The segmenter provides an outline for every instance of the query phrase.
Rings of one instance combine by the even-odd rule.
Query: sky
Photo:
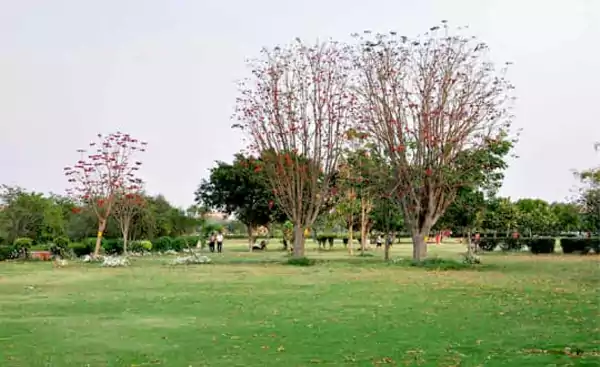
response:
[[[410,0],[296,0],[102,0],[0,0],[0,183],[22,186],[35,191],[63,193],[68,185],[61,169],[79,159],[75,149],[85,147],[98,134],[121,130],[149,143],[141,173],[151,194],[162,193],[176,206],[192,205],[195,190],[216,160],[229,161],[243,146],[240,133],[230,129],[237,91],[235,82],[249,74],[244,59],[257,56],[261,47],[287,43],[297,37],[310,41],[330,38],[346,40],[349,34],[366,30],[416,35],[445,19],[452,26],[469,25],[469,31],[490,45],[492,60],[497,63],[514,62],[508,77],[516,87],[515,128],[523,130],[515,152],[520,158],[511,161],[500,194],[514,198],[533,197],[552,201],[565,200],[576,183],[571,170],[600,164],[600,155],[594,153],[593,143],[600,140],[599,106],[600,68],[600,33],[600,0]]]

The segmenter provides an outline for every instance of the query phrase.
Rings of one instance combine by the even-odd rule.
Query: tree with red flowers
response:
[[[131,224],[136,216],[140,215],[140,212],[147,202],[141,192],[141,186],[135,185],[131,185],[128,191],[119,192],[115,195],[116,199],[113,205],[113,212],[114,217],[118,223],[123,237],[123,250],[124,254],[127,254],[127,248],[129,238],[130,240],[131,231],[130,233]]]
[[[292,45],[262,50],[262,57],[250,62],[252,77],[241,83],[241,93],[237,101],[236,116],[239,122],[233,127],[241,128],[250,139],[249,149],[262,159],[256,169],[264,170],[278,206],[285,212],[294,224],[294,257],[304,256],[304,230],[312,225],[332,194],[331,185],[341,151],[345,132],[353,120],[356,99],[350,92],[349,86],[352,68],[350,49],[337,43],[331,42],[308,46],[297,39]]]
[[[146,144],[124,133],[118,132],[106,135],[98,134],[96,141],[89,144],[89,150],[79,149],[81,157],[73,166],[65,167],[64,172],[72,186],[68,191],[75,201],[92,209],[98,219],[98,230],[94,256],[98,256],[101,246],[101,240],[109,218],[113,211],[120,194],[134,192],[139,189],[142,181],[136,175],[142,162],[135,160],[135,155],[139,152],[144,152]]]
[[[426,235],[455,198],[459,188],[477,186],[498,168],[487,159],[505,146],[512,117],[509,110],[512,86],[504,77],[505,68],[497,72],[486,58],[488,46],[472,37],[452,34],[444,21],[441,26],[432,28],[422,36],[412,39],[393,33],[372,35],[368,32],[358,38],[360,42],[355,63],[360,74],[358,84],[361,106],[362,128],[370,134],[370,139],[380,150],[391,167],[396,181],[395,197],[399,198],[405,221],[412,234],[414,260],[419,261],[427,255]]]

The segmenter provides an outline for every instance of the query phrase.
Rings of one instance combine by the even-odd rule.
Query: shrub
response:
[[[153,245],[152,247],[154,251],[158,251],[162,252],[167,251],[172,249],[172,243],[173,241],[171,237],[164,236],[158,238],[153,241]]]
[[[60,236],[55,238],[51,244],[50,243],[49,250],[52,255],[61,257],[62,258],[71,258],[72,252],[69,247],[70,241],[68,237]]]
[[[494,251],[498,246],[500,242],[499,239],[490,237],[481,237],[480,240],[479,245],[478,245],[481,250],[491,252],[489,251]]]
[[[94,252],[97,239],[96,237],[90,237],[85,239],[81,242],[83,243],[90,248],[90,253],[92,253]],[[101,251],[103,251],[107,241],[107,239],[103,238],[101,240]]]
[[[560,241],[560,245],[562,249],[563,253],[567,254],[572,253],[576,253],[587,254],[590,250],[594,250],[595,253],[599,253],[600,247],[600,238],[562,238]]]
[[[88,255],[94,252],[96,239],[94,238],[89,238],[82,241],[84,242],[78,243],[73,243],[69,246],[73,252],[75,256],[79,257],[83,256]]]
[[[16,257],[14,246],[0,246],[0,261],[3,261],[12,259]]]
[[[109,255],[115,255],[120,254],[123,252],[124,248],[124,244],[122,239],[107,239],[102,242],[102,247],[105,253]],[[92,248],[92,253],[93,251],[93,246]],[[94,245],[95,247],[95,243],[94,241]]]
[[[29,252],[33,244],[33,239],[25,237],[21,237],[14,240],[13,245],[13,251],[16,252],[18,258],[26,258],[29,256]]]
[[[131,252],[139,252],[137,253],[145,252],[149,252],[152,250],[153,246],[152,242],[151,242],[147,240],[141,240],[139,241],[135,241],[131,242],[131,246],[129,248]]]
[[[466,253],[462,255],[463,257],[463,264],[472,265],[481,264],[481,258],[478,256],[474,254],[470,253]]]
[[[186,248],[186,239],[182,237],[179,237],[172,239],[171,245],[171,249],[178,252],[182,251],[183,248]]]
[[[314,259],[310,259],[306,257],[301,257],[297,258],[295,257],[291,257],[293,258],[289,258],[286,262],[287,265],[300,266],[311,266],[316,264],[316,260]]]
[[[196,235],[194,236],[182,236],[180,237],[184,240],[184,244],[186,240],[188,244],[191,247],[195,247],[197,244],[200,238],[200,236]],[[184,246],[185,248],[185,243]]]
[[[524,240],[523,240],[519,238],[514,239],[516,238],[508,237],[510,238],[504,238],[500,243],[500,247],[502,251],[520,251],[523,247],[525,245]]]
[[[595,253],[596,254],[600,254],[600,237],[596,237],[591,239],[591,246]]]
[[[327,243],[330,247],[333,246],[334,242],[337,237],[335,234],[325,233],[326,234],[321,234],[317,235],[316,239],[319,245],[325,247]]]
[[[534,254],[545,254],[554,253],[556,240],[553,238],[535,238],[525,241],[530,250]]]

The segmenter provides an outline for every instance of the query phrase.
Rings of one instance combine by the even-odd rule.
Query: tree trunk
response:
[[[247,229],[248,238],[249,246],[249,251],[252,252],[252,250],[254,243],[253,237],[252,226],[248,224],[246,225]]]
[[[123,251],[124,255],[127,255],[128,235],[128,229],[125,229],[123,233]]]
[[[413,245],[413,261],[419,262],[423,260],[427,255],[427,243],[425,240],[426,231],[421,230],[419,231],[413,231],[412,237]]]
[[[367,201],[365,198],[361,198],[361,252],[362,254],[366,250],[366,246],[368,238],[367,237],[367,224],[368,220],[367,213]]]
[[[101,219],[99,223],[98,231],[97,236],[95,248],[93,256],[96,257],[98,256],[101,248],[101,244],[103,233],[105,229],[107,224],[107,220],[105,219]]]
[[[297,258],[305,256],[304,255],[304,229],[301,223],[296,223],[294,226],[294,233],[293,252],[293,256]]]
[[[384,244],[385,242],[384,249],[384,261],[389,261],[390,256],[390,247],[391,247],[387,238],[384,238]]]
[[[350,223],[348,231],[348,251],[350,255],[353,255],[353,228],[352,221],[351,219]],[[350,218],[352,219],[354,218]]]
[[[467,230],[467,246],[468,250],[467,253],[469,258],[471,258],[473,253],[473,245],[471,239],[471,231],[469,230]]]

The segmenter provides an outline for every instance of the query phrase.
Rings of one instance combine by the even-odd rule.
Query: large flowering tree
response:
[[[412,39],[394,33],[373,35],[368,32],[360,36],[355,63],[360,74],[358,85],[362,115],[362,129],[369,132],[372,142],[377,146],[392,168],[396,183],[394,196],[398,198],[407,225],[411,232],[413,241],[413,258],[418,261],[426,256],[427,245],[425,239],[430,230],[454,199],[459,188],[478,184],[498,167],[489,162],[489,157],[495,157],[494,152],[504,153],[511,119],[509,110],[512,86],[504,77],[504,69],[497,72],[487,58],[487,46],[473,37],[462,36],[459,31],[454,35],[444,23],[422,36]]]
[[[137,172],[142,163],[134,158],[137,153],[145,151],[146,143],[138,140],[125,133],[117,132],[106,135],[97,134],[97,141],[89,143],[89,150],[79,149],[81,157],[73,166],[64,167],[64,171],[72,187],[67,191],[76,202],[91,209],[96,215],[98,223],[97,240],[93,256],[98,256],[100,250],[102,237],[108,223],[108,219],[113,212],[117,201],[122,195],[127,195],[138,190],[142,182],[137,176]]]
[[[350,92],[349,86],[352,68],[350,48],[334,42],[307,45],[298,40],[290,45],[263,50],[260,58],[250,61],[253,76],[241,83],[241,92],[237,102],[237,122],[234,126],[242,129],[248,135],[250,151],[261,158],[257,170],[264,170],[278,206],[294,223],[294,256],[304,256],[304,230],[312,225],[332,193],[331,186],[341,151],[344,134],[354,117],[354,107],[356,100]]]

